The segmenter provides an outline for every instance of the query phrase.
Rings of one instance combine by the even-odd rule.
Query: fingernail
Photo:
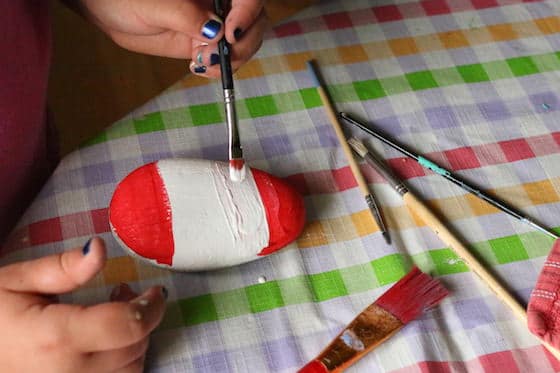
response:
[[[90,250],[90,246],[92,239],[90,238],[86,243],[82,249],[82,251],[83,255],[87,255],[88,254]]]
[[[197,73],[205,73],[207,69],[206,70],[206,66],[195,66],[194,68],[194,72]]]
[[[216,37],[220,31],[221,29],[222,24],[218,21],[213,19],[211,19],[205,23],[202,29],[202,35],[208,39],[212,39]]]
[[[243,30],[240,28],[236,28],[234,31],[234,36],[236,40],[238,40],[242,37],[243,33]]]
[[[198,63],[202,65],[203,63],[203,56],[202,52],[199,52],[197,55],[196,59]]]
[[[220,63],[220,56],[217,54],[214,53],[210,55],[210,66],[215,65]]]
[[[161,290],[162,294],[164,298],[164,299],[168,299],[169,294],[167,288],[163,286],[162,285]]]

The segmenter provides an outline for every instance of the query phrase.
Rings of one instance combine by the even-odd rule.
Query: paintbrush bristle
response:
[[[365,146],[361,141],[354,137],[352,137],[348,139],[348,143],[352,148],[359,156],[363,158],[368,153],[368,149]]]
[[[230,179],[235,182],[240,182],[244,180],[246,175],[246,169],[244,159],[240,158],[242,159],[233,159],[229,161],[229,169]]]
[[[407,275],[402,278],[383,294],[380,298],[376,300],[375,304],[381,307],[396,317],[404,324],[416,318],[426,309],[436,305],[450,293],[448,292],[439,281],[422,272],[415,266]]]

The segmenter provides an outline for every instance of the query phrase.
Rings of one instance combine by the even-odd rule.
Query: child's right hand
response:
[[[58,304],[52,295],[68,292],[78,288],[96,275],[103,267],[106,257],[105,248],[102,240],[96,237],[91,242],[85,255],[81,248],[35,260],[17,263],[0,268],[0,366],[2,372],[54,372],[58,373],[117,372],[142,372],[150,333],[161,321],[165,307],[165,290],[161,287],[152,287],[138,297],[125,284],[116,288],[111,297],[113,302],[89,306]]]

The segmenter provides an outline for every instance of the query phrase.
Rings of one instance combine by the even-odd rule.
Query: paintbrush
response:
[[[396,333],[405,325],[419,316],[425,309],[435,306],[448,295],[448,291],[443,287],[439,281],[422,272],[415,266],[410,272],[396,283],[378,299],[359,314],[318,356],[299,371],[299,373],[315,373],[342,372],[369,352]]]
[[[431,170],[440,175],[472,194],[485,201],[496,208],[506,213],[520,221],[527,224],[540,231],[556,239],[560,238],[560,236],[536,223],[527,217],[516,211],[505,203],[495,198],[489,196],[466,183],[446,169],[423,157],[407,150],[401,146],[390,140],[388,136],[380,134],[364,124],[353,118],[347,113],[341,112],[340,117],[371,135],[410,158],[415,160],[423,167]]]
[[[427,226],[431,228],[442,241],[451,247],[454,251],[464,262],[496,295],[501,300],[513,311],[515,315],[527,325],[527,311],[494,277],[445,225],[424,203],[411,192],[406,187],[402,181],[395,177],[386,164],[380,159],[376,157],[367,149],[363,143],[353,137],[349,142],[353,149],[371,166],[387,179],[396,191],[400,194],[408,208],[416,214]],[[541,342],[556,358],[560,360],[560,351],[553,347],[541,338],[539,338]]]
[[[230,179],[233,181],[242,181],[245,177],[245,163],[243,157],[242,147],[240,142],[238,128],[238,120],[235,105],[233,74],[231,64],[231,45],[226,41],[225,34],[218,43],[218,49],[221,73],[221,77],[225,108],[226,122],[228,129],[229,168]],[[225,21],[227,13],[226,1],[218,0],[214,0],[215,13]]]
[[[389,234],[384,223],[382,215],[373,195],[369,190],[366,181],[359,168],[359,166],[354,157],[350,148],[346,142],[346,139],[339,122],[333,105],[328,95],[320,78],[318,70],[315,66],[314,61],[307,61],[307,67],[326,110],[332,126],[335,132],[345,154],[351,169],[353,175],[374,219],[378,226],[387,244],[391,242]]]

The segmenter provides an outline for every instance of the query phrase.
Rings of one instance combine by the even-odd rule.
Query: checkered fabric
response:
[[[289,180],[304,196],[309,222],[298,241],[269,257],[233,268],[205,273],[174,273],[137,262],[126,254],[111,236],[106,211],[116,184],[137,166],[162,158],[181,157],[227,160],[227,141],[220,84],[190,75],[65,158],[11,236],[5,262],[37,257],[82,245],[93,234],[106,239],[110,257],[102,274],[80,291],[63,296],[63,301],[89,303],[105,300],[113,285],[127,281],[137,290],[153,284],[164,284],[171,293],[164,322],[153,335],[147,370],[155,372],[293,372],[315,356],[354,316],[415,265],[439,278],[453,293],[438,307],[426,313],[349,369],[355,372],[548,372],[560,370],[560,363],[550,356],[524,326],[422,222],[409,213],[399,196],[380,177],[363,164],[363,170],[388,222],[394,245],[387,245],[374,224],[305,66],[307,59],[316,58],[337,108],[367,120],[418,153],[433,160],[486,191],[510,203],[543,224],[560,232],[560,22],[558,1],[486,0],[353,0],[322,1],[271,30],[257,56],[237,73],[236,92],[242,142],[248,164]],[[396,172],[448,222],[477,256],[526,304],[553,240],[490,206],[355,129],[347,128],[385,157]]]

